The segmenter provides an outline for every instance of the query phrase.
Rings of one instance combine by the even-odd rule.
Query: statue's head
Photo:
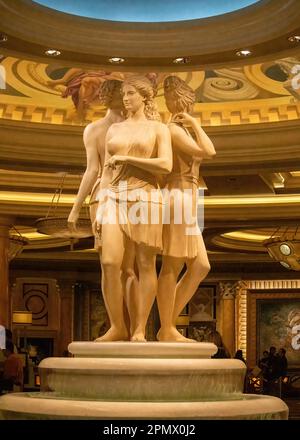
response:
[[[193,106],[195,102],[195,93],[191,87],[184,81],[180,78],[176,76],[168,76],[164,81],[164,94],[168,110],[173,114],[183,112],[183,111],[188,113],[192,112]]]
[[[160,120],[160,116],[154,101],[156,90],[154,86],[153,81],[150,81],[147,77],[143,76],[130,76],[124,80],[122,86],[123,100],[125,108],[128,112],[132,111],[136,111],[140,106],[144,106],[144,112],[147,119],[154,120]]]
[[[121,89],[122,83],[121,81],[112,79],[113,80],[107,80],[102,83],[99,90],[99,97],[100,103],[108,108],[115,109],[123,109],[123,102],[121,94]]]

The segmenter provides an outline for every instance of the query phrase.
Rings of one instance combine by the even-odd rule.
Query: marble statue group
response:
[[[109,79],[101,83],[99,90],[100,101],[107,107],[107,113],[103,119],[91,123],[84,129],[84,142],[87,159],[87,167],[82,179],[76,199],[68,219],[69,229],[75,230],[80,210],[86,198],[90,194],[90,214],[95,240],[95,246],[100,255],[103,297],[110,322],[110,329],[95,341],[145,341],[145,328],[153,303],[157,299],[161,326],[156,338],[160,341],[191,341],[176,330],[176,319],[210,269],[207,253],[198,223],[197,214],[199,170],[202,159],[215,156],[214,146],[202,128],[199,120],[191,115],[196,94],[180,77],[170,75],[164,79],[164,97],[171,117],[167,124],[162,123],[155,102],[157,88],[155,74],[142,76],[132,75],[123,80]],[[156,258],[158,254],[163,255],[161,268],[158,278],[156,270]]]

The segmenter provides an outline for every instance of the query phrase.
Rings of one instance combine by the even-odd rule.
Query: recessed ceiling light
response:
[[[178,57],[174,59],[173,62],[173,63],[178,64],[186,64],[190,62],[191,60],[189,58],[185,57]]]
[[[8,39],[7,35],[6,35],[2,33],[0,33],[0,42],[2,43],[7,41]]]
[[[56,57],[62,54],[61,53],[59,50],[53,49],[49,49],[45,51],[45,53],[47,56]]]
[[[252,53],[251,51],[247,49],[242,49],[244,50],[240,50],[236,52],[236,55],[240,57],[246,57],[251,55]]]
[[[288,36],[288,40],[291,42],[293,42],[300,43],[300,35],[294,35],[289,37]]]
[[[111,57],[113,58],[109,58],[109,62],[113,64],[120,64],[124,62],[125,60],[124,58],[118,57]]]
[[[291,269],[291,266],[287,263],[283,261],[280,261],[280,264],[286,268],[289,269]]]

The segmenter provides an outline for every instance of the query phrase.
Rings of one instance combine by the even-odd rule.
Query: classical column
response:
[[[0,324],[6,327],[10,327],[10,307],[9,284],[9,248],[10,244],[9,239],[9,230],[13,223],[13,219],[9,217],[0,217]]]
[[[236,294],[239,288],[240,282],[235,282],[231,281],[229,282],[222,282],[219,284],[220,288],[221,299],[222,327],[222,337],[223,343],[225,347],[228,351],[231,356],[234,356],[236,350],[235,343],[235,300]]]

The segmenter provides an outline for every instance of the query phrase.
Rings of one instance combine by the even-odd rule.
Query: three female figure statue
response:
[[[145,77],[133,77],[126,78],[121,87],[124,108],[127,113],[127,119],[112,124],[107,130],[105,145],[105,159],[101,163],[102,174],[98,199],[97,227],[101,240],[102,291],[111,326],[107,333],[96,341],[113,341],[120,340],[145,341],[145,326],[156,295],[162,327],[156,337],[161,341],[189,341],[176,330],[175,320],[209,270],[209,264],[203,240],[197,224],[197,202],[199,167],[201,159],[215,155],[214,147],[197,120],[188,114],[195,100],[194,92],[180,78],[169,76],[164,83],[166,103],[173,118],[168,126],[160,122],[154,102],[155,91],[151,82]],[[193,235],[188,235],[187,229],[191,224],[176,224],[174,220],[175,197],[167,200],[171,209],[170,222],[164,225],[164,205],[168,204],[161,190],[163,179],[165,188],[164,194],[169,194],[172,189],[177,189],[177,197],[186,198],[186,189],[194,210]],[[163,254],[161,273],[158,281],[156,271],[156,256],[159,252]],[[129,331],[124,319],[124,300],[127,306],[132,323]],[[187,268],[184,275],[177,284],[177,279],[185,263]],[[130,283],[134,285],[132,290],[134,313],[130,304]],[[195,140],[186,129],[187,124],[191,125],[195,135]]]

